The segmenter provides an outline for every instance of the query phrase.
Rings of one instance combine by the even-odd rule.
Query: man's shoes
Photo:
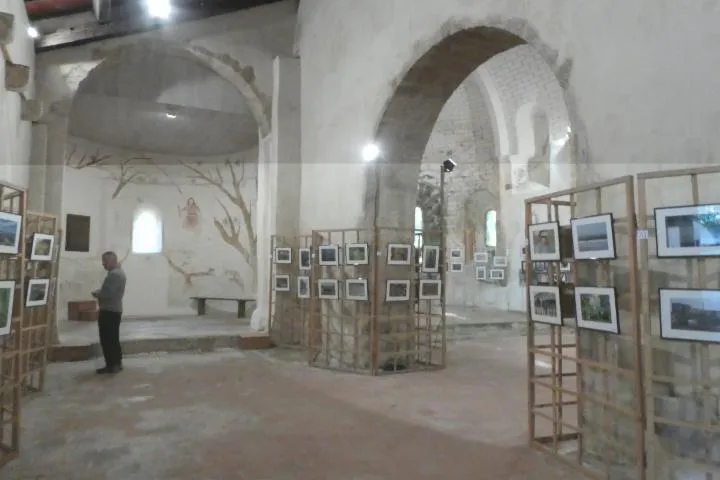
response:
[[[97,375],[98,374],[114,374],[118,373],[123,370],[123,366],[117,366],[109,367],[107,366],[96,370]]]

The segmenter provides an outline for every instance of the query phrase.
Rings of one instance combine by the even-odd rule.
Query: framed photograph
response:
[[[53,257],[55,236],[51,235],[37,233],[33,235],[30,260],[35,261],[51,261]]]
[[[406,244],[388,244],[387,253],[387,265],[410,265],[412,262],[412,245]]]
[[[48,279],[30,279],[28,283],[26,300],[25,305],[27,307],[32,307],[43,306],[47,304],[50,280]]]
[[[530,248],[530,256],[532,261],[560,261],[559,225],[558,222],[549,222],[547,223],[529,225],[528,229]]]
[[[368,244],[351,244],[346,244],[346,265],[365,265],[369,263],[368,248]]]
[[[310,276],[297,276],[297,294],[298,298],[305,299],[310,298]]]
[[[440,246],[423,246],[422,253],[422,272],[429,273],[435,273],[439,272],[440,252]]]
[[[276,247],[274,253],[274,262],[277,264],[288,264],[292,263],[292,249],[284,247]]]
[[[662,338],[676,340],[720,343],[720,290],[668,289],[659,289],[660,305],[660,334]]]
[[[454,273],[459,273],[463,272],[463,269],[464,263],[455,261],[450,263],[450,271]]]
[[[408,301],[410,298],[410,280],[388,280],[386,286],[386,301],[390,302],[399,301]]]
[[[616,302],[616,292],[614,288],[596,287],[581,287],[575,286],[575,302],[577,321],[577,326],[580,328],[617,334],[619,334],[619,329],[618,314]]]
[[[289,275],[275,275],[275,291],[282,292],[286,292],[290,291],[290,279]]]
[[[347,279],[345,282],[345,298],[348,300],[364,301],[368,300],[368,286],[367,279]]]
[[[502,269],[491,269],[489,274],[490,280],[504,280],[505,276],[505,271]]]
[[[493,266],[496,267],[501,267],[503,268],[508,266],[508,260],[506,256],[495,256],[493,259]]]
[[[613,218],[612,214],[602,214],[583,218],[571,219],[571,224],[573,248],[573,255],[576,260],[593,259],[591,260],[604,259],[616,259],[614,237]]]
[[[708,204],[708,205],[656,208],[654,212],[655,219],[657,250],[657,257],[701,257],[720,256],[720,204]]]
[[[419,300],[440,300],[442,292],[442,285],[441,280],[420,280],[419,291]]]
[[[461,247],[454,247],[450,249],[449,256],[450,260],[464,260],[464,249]]]
[[[476,280],[486,280],[487,278],[487,270],[485,266],[477,265],[476,264],[475,270],[476,276],[475,274]]]
[[[484,251],[480,252],[475,252],[474,255],[474,261],[475,263],[486,264],[489,262],[489,256],[488,252]]]
[[[15,282],[7,280],[5,281],[0,281],[0,336],[8,335],[11,330],[12,319],[15,288]]]
[[[553,325],[563,325],[560,298],[560,289],[556,286],[539,286],[533,285],[529,286],[530,302],[530,314],[532,322],[538,322]]]
[[[310,270],[312,265],[311,248],[299,248],[298,252],[299,256],[299,270]]]
[[[339,265],[339,250],[338,245],[322,245],[318,247],[319,265],[328,266],[335,266]]]
[[[20,232],[22,224],[22,216],[5,212],[0,212],[0,254],[16,254],[19,252]]]
[[[318,298],[323,299],[330,299],[335,300],[339,298],[338,293],[338,281],[333,279],[322,279],[318,281]]]

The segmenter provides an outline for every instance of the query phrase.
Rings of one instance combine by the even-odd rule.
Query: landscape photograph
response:
[[[582,328],[619,334],[619,328],[616,301],[616,294],[614,288],[593,287],[576,287],[575,290],[578,327]]]
[[[21,216],[4,212],[0,212],[0,253],[13,254],[18,253],[20,227],[22,223],[22,218]]]
[[[574,259],[600,259],[615,258],[615,250],[613,234],[613,219],[611,214],[604,214],[591,217],[571,220],[574,254]]]
[[[657,232],[657,248],[659,257],[708,256],[720,256],[720,205],[703,205],[699,206],[662,208],[655,210],[655,216]]]
[[[660,294],[661,312],[661,332],[663,337],[668,338],[701,341],[716,342],[720,341],[720,291],[710,290],[661,289]]]

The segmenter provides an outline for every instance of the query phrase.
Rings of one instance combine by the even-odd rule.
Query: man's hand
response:
[[[99,290],[96,290],[92,292],[91,291],[91,295],[95,298],[97,298],[99,294]]]

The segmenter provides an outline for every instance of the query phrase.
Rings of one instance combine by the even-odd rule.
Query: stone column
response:
[[[30,170],[29,174],[27,206],[29,210],[40,212],[44,212],[47,165],[48,143],[48,134],[49,130],[47,124],[33,124],[31,130]]]

